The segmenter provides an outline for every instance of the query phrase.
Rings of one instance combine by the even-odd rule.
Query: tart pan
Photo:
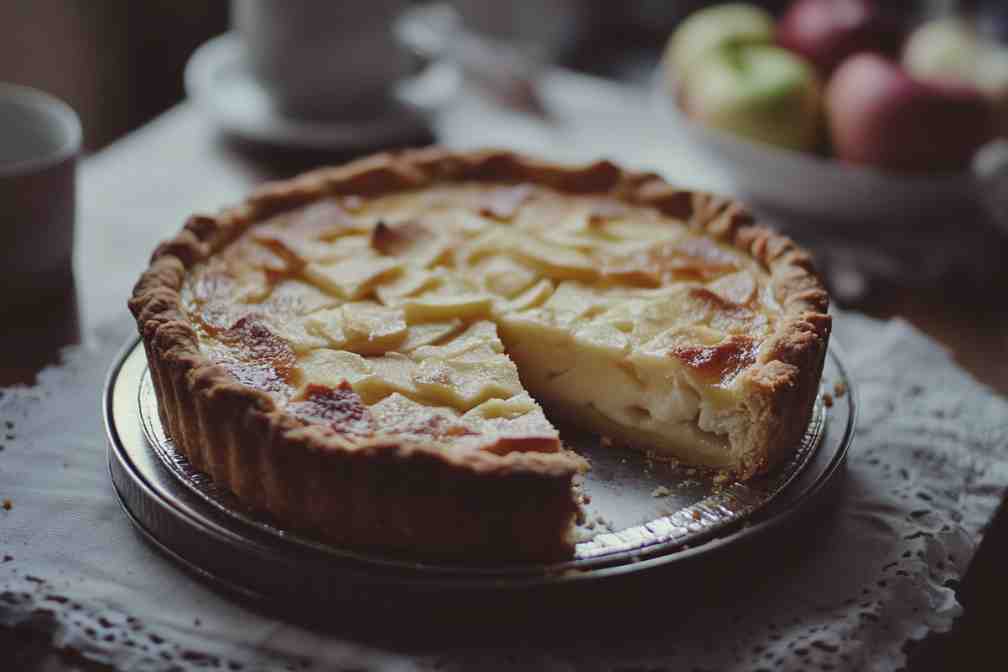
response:
[[[601,445],[595,438],[561,430],[563,439],[591,461],[593,467],[577,486],[586,497],[574,559],[551,564],[515,563],[472,565],[334,547],[286,530],[250,509],[193,468],[174,447],[162,428],[142,346],[135,340],[127,344],[110,369],[102,398],[111,478],[124,512],[146,539],[182,566],[221,587],[248,597],[271,599],[281,596],[322,601],[366,593],[370,588],[418,591],[509,589],[593,581],[637,574],[722,553],[809,511],[843,471],[856,420],[856,396],[834,344],[829,347],[821,387],[830,393],[839,382],[848,390],[827,406],[820,395],[805,437],[794,458],[764,477],[744,483],[720,483],[700,471],[654,463],[636,452]]]

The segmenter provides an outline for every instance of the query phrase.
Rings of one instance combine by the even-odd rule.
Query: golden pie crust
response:
[[[261,187],[243,203],[214,216],[192,216],[179,235],[156,249],[129,302],[145,347],[162,421],[176,445],[193,464],[253,507],[273,514],[281,523],[338,544],[400,551],[414,556],[537,560],[570,557],[577,502],[572,483],[586,461],[564,447],[534,400],[515,387],[453,391],[451,366],[472,366],[464,354],[448,353],[432,327],[426,351],[434,363],[421,373],[401,317],[436,323],[441,297],[397,302],[394,316],[371,321],[376,277],[386,281],[381,264],[396,268],[396,288],[410,282],[394,260],[408,253],[428,269],[443,250],[424,245],[431,228],[379,218],[365,225],[346,213],[383,199],[444,192],[470,198],[473,221],[508,221],[532,194],[546,203],[593,203],[580,225],[590,227],[629,208],[638,217],[677,220],[686,234],[683,244],[716,250],[701,270],[671,265],[661,245],[609,256],[592,269],[529,252],[548,279],[548,296],[565,284],[575,292],[587,274],[599,282],[663,290],[654,270],[693,273],[688,296],[711,304],[715,319],[732,321],[710,342],[678,336],[658,355],[673,358],[694,379],[731,392],[734,405],[744,414],[744,430],[732,435],[734,477],[747,479],[763,473],[801,444],[817,392],[830,329],[827,296],[807,254],[788,239],[758,225],[739,203],[712,195],[675,188],[653,174],[626,171],[606,161],[580,166],[559,165],[504,151],[455,152],[430,148],[378,155]],[[199,293],[218,291],[213,269],[247,249],[267,250],[256,272],[278,296],[255,311],[210,302]],[[282,304],[278,284],[293,276],[326,287],[356,312],[332,314],[322,303],[311,334],[268,314]],[[305,263],[296,229],[323,216],[331,230],[335,217],[371,246],[367,254],[344,256],[336,265]],[[401,395],[385,389],[364,402],[370,388],[331,378],[333,349],[316,356],[300,347],[316,338],[342,354],[336,370],[362,362],[409,366],[413,376]],[[471,309],[473,317],[451,336],[470,330],[482,358],[477,367],[491,361],[502,380],[512,380],[514,368],[496,336],[476,333],[494,327],[493,304],[477,295],[470,303],[448,296],[453,316]],[[516,265],[481,271],[508,300],[534,293],[535,283]],[[424,411],[410,398],[414,383],[442,395]],[[722,253],[735,260],[707,278],[703,269],[718,264]],[[740,312],[758,317],[759,338],[745,332],[758,322],[735,319]],[[353,343],[352,318],[367,337]],[[516,328],[503,322],[506,343]]]

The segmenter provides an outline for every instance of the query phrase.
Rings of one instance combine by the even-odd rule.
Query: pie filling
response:
[[[746,373],[781,316],[765,268],[738,250],[692,232],[680,221],[606,197],[564,194],[539,186],[462,183],[373,198],[331,198],[271,218],[250,228],[220,253],[192,268],[181,294],[204,353],[245,384],[264,391],[300,420],[342,434],[349,446],[386,435],[400,443],[435,441],[446,451],[555,452],[561,449],[558,434],[540,407],[658,456],[729,471],[738,466],[751,415],[745,404]]]

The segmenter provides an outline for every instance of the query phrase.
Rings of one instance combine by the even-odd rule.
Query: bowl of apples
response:
[[[656,78],[655,98],[660,111],[683,127],[690,142],[725,168],[744,197],[767,210],[808,219],[876,224],[881,220],[906,222],[978,203],[982,181],[976,168],[982,152],[1004,133],[1008,108],[1008,49],[981,35],[971,24],[959,19],[935,19],[916,24],[911,16],[871,0],[797,0],[778,18],[753,5],[733,3],[710,6],[688,16],[671,36]]]

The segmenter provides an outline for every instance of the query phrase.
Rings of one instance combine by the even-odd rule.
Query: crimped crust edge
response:
[[[753,426],[737,477],[748,478],[763,472],[801,441],[816,397],[831,326],[827,294],[813,268],[810,256],[785,237],[755,224],[754,218],[737,202],[709,194],[675,188],[655,174],[626,171],[605,160],[576,167],[554,164],[502,150],[454,152],[434,147],[371,156],[342,166],[315,170],[290,180],[264,184],[243,203],[213,216],[193,215],[176,237],[158,246],[128,301],[143,341],[164,424],[178,447],[194,465],[228,487],[242,500],[290,524],[301,524],[332,541],[405,550],[426,554],[524,558],[563,557],[571,549],[570,528],[577,509],[570,483],[584,462],[568,451],[553,454],[480,452],[453,458],[423,445],[400,446],[379,440],[353,449],[337,435],[313,427],[307,429],[277,407],[266,393],[244,386],[200,353],[195,333],[181,308],[180,293],[187,269],[223,248],[254,222],[329,195],[372,196],[422,187],[440,181],[532,182],[566,192],[608,194],[631,203],[651,207],[750,254],[770,271],[772,291],[784,314],[745,376],[747,407]],[[439,484],[468,484],[466,506]],[[536,500],[550,503],[525,510],[521,503]],[[398,486],[387,478],[394,471],[402,478]]]

